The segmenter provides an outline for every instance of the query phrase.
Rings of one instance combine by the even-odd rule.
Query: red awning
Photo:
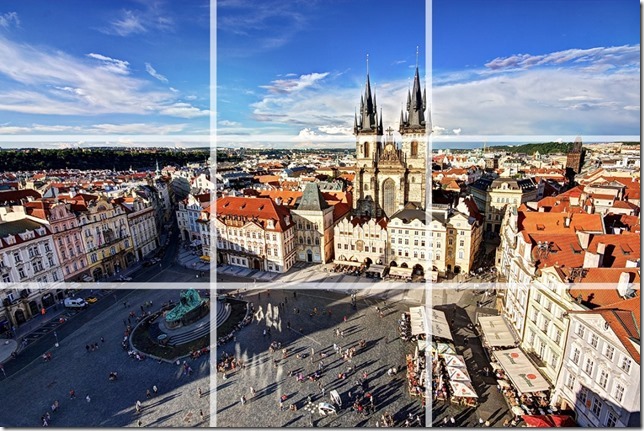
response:
[[[577,427],[577,424],[573,418],[569,416],[565,415],[550,415],[550,418],[556,427]]]
[[[545,428],[553,427],[555,426],[551,419],[547,416],[541,415],[523,415],[522,417],[528,427],[532,427]]]
[[[528,427],[537,427],[541,428],[558,427],[576,427],[577,425],[573,418],[569,416],[565,415],[523,415],[522,417]]]

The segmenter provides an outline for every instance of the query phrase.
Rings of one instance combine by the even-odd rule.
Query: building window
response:
[[[585,405],[587,399],[588,393],[588,389],[585,387],[583,385],[579,393],[579,399],[581,403],[581,404]]]
[[[4,283],[10,283],[11,281],[10,275],[7,273],[2,275],[2,279]]]
[[[342,246],[339,242],[337,248],[340,249],[341,249]]]
[[[597,335],[593,333],[591,336],[590,344],[596,349],[598,344],[598,337]]]
[[[594,367],[594,362],[591,358],[587,358],[585,364],[584,371],[587,373],[585,374],[591,375]]]
[[[579,364],[580,352],[581,351],[577,348],[574,348],[571,358],[572,362],[577,365]]]
[[[567,388],[572,390],[574,386],[576,380],[574,375],[569,373],[566,380],[565,385]]]
[[[584,324],[579,323],[577,327],[577,331],[576,333],[579,337],[583,338],[585,335],[585,326],[582,325]]]
[[[610,360],[612,360],[614,356],[614,347],[607,344],[604,352],[604,356],[605,356]]]
[[[600,415],[603,404],[602,403],[599,399],[598,397],[593,397],[593,399],[591,409],[592,413],[597,417],[601,416]]]
[[[614,427],[616,426],[617,418],[615,414],[611,411],[609,411],[607,417],[606,423],[606,427]]]
[[[606,370],[602,370],[601,373],[599,381],[599,385],[603,388],[606,389],[607,382],[608,378],[608,374]]]
[[[614,397],[618,402],[621,402],[623,399],[624,391],[625,389],[623,385],[619,383],[617,383],[615,388]]]
[[[632,362],[630,358],[624,357],[622,360],[620,367],[621,369],[627,373],[630,373],[631,364]]]

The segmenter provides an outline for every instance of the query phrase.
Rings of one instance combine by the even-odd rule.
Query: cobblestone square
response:
[[[41,427],[41,415],[47,412],[51,415],[49,425],[55,427],[113,427],[140,426],[173,427],[208,426],[210,419],[209,366],[208,355],[189,362],[194,371],[193,375],[184,375],[181,366],[148,358],[141,361],[130,358],[121,346],[125,321],[130,310],[137,310],[147,301],[152,300],[156,307],[172,298],[176,302],[179,297],[179,290],[134,290],[130,292],[117,292],[118,300],[111,294],[106,295],[97,304],[108,302],[108,308],[81,326],[65,338],[61,338],[59,347],[51,346],[52,360],[46,363],[40,356],[0,380],[0,425],[7,427]],[[156,385],[159,392],[147,398],[146,391]],[[98,342],[99,350],[87,351],[86,345]],[[51,412],[51,405],[57,399],[60,405],[58,412]],[[142,410],[140,414],[135,413],[136,400],[142,401]],[[118,373],[117,381],[109,381],[108,376],[113,370]],[[68,392],[73,389],[77,396],[71,400]],[[199,397],[198,388],[204,393]],[[122,306],[126,300],[129,306]],[[204,413],[203,421],[199,411]],[[72,319],[64,325],[72,324]]]
[[[415,344],[401,341],[398,335],[397,322],[401,315],[412,303],[393,298],[383,303],[382,299],[357,293],[357,310],[352,309],[350,295],[345,292],[322,290],[279,290],[271,286],[270,290],[246,290],[243,298],[254,304],[255,314],[253,322],[236,333],[236,339],[217,349],[217,360],[226,354],[240,358],[246,367],[227,373],[225,380],[222,373],[217,373],[216,412],[216,426],[221,427],[300,427],[316,426],[349,427],[373,427],[384,412],[390,413],[399,427],[411,412],[415,416],[419,413],[424,423],[425,411],[418,398],[413,398],[408,394],[405,370],[405,354],[414,352]],[[367,416],[353,411],[351,399],[356,395],[356,380],[363,377],[363,373],[367,374],[365,392],[370,392],[375,397],[375,412]],[[337,415],[321,416],[316,409],[311,415],[306,407],[309,395],[316,406],[322,401],[330,402],[330,390],[336,390],[341,396],[343,405]],[[344,350],[355,346],[357,352],[350,363],[334,352],[334,343]],[[297,375],[301,373],[306,377],[318,370],[321,376],[318,381],[297,382]],[[270,354],[269,347],[273,341],[281,342],[281,348]],[[387,371],[394,366],[401,370],[393,377],[388,376]],[[287,395],[283,411],[279,409],[281,395]],[[360,340],[366,340],[365,348],[356,347]],[[338,379],[339,373],[346,373],[346,380]],[[296,411],[288,410],[292,403],[297,407]],[[383,317],[376,310],[377,306],[383,309]],[[337,336],[335,329],[342,331],[344,336]],[[288,351],[285,359],[282,351],[285,347]],[[247,400],[245,404],[240,401],[243,395]],[[318,382],[325,389],[323,395]],[[256,393],[251,395],[251,386]],[[271,331],[264,335],[267,328]]]

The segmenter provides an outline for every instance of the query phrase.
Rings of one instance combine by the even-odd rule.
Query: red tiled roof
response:
[[[235,197],[228,196],[221,198],[216,201],[216,213],[218,218],[225,216],[235,216],[240,217],[248,221],[255,221],[265,230],[285,231],[294,225],[292,218],[290,218],[290,210],[286,207],[282,205],[277,205],[269,198],[257,198]],[[275,228],[269,230],[267,220],[273,220]],[[289,217],[290,224],[286,223],[285,217]]]
[[[625,232],[618,235],[614,234],[592,235],[588,247],[589,252],[597,253],[598,244],[602,243],[606,246],[602,266],[609,268],[625,268],[627,260],[636,260],[640,258],[640,233],[635,233]]]
[[[518,213],[518,224],[519,230],[529,234],[541,232],[550,234],[565,233],[573,233],[578,230],[593,232],[604,232],[603,221],[600,214],[588,214],[584,213],[578,214],[543,212],[526,211],[520,210]],[[565,228],[565,218],[570,216],[570,226]]]

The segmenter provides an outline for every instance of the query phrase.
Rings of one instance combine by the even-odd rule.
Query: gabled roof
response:
[[[330,207],[322,195],[318,186],[316,183],[306,183],[300,202],[296,210],[309,211],[322,211]]]
[[[617,302],[596,309],[585,313],[600,314],[618,338],[625,349],[630,355],[636,363],[640,364],[640,354],[639,350],[634,344],[640,345],[641,337],[640,305],[641,298],[638,296],[628,299],[622,299]]]
[[[228,196],[216,200],[216,213],[218,218],[229,216],[238,217],[250,221],[255,220],[260,223],[263,229],[275,230],[282,232],[293,226],[292,218],[288,224],[285,219],[290,217],[290,210],[284,206],[275,204],[270,198],[257,198],[237,197]],[[268,229],[267,220],[272,220],[274,224],[274,229]]]

